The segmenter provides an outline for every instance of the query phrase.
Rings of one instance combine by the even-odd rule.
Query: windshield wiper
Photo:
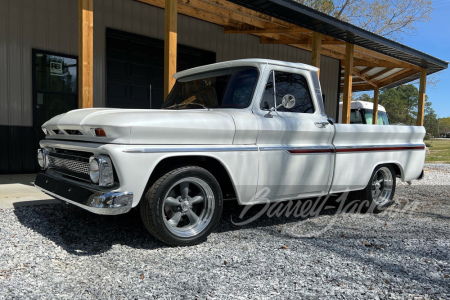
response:
[[[164,108],[167,109],[176,108],[184,106],[193,105],[197,105],[209,110],[210,109],[206,106],[200,103],[192,102],[190,103],[181,103],[175,104],[171,106]]]
[[[191,103],[187,103],[186,106],[189,105],[197,105],[203,107],[205,109],[210,109],[208,107],[200,103],[192,102]]]

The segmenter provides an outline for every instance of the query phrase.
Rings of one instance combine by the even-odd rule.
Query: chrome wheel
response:
[[[168,230],[178,237],[192,237],[197,235],[205,229],[211,221],[214,211],[215,204],[213,191],[205,181],[196,177],[188,177],[180,180],[171,186],[164,198],[162,208],[162,212],[164,223]]]
[[[379,206],[385,204],[391,200],[391,195],[393,191],[394,182],[393,181],[394,179],[391,172],[389,168],[385,167],[380,167],[374,175],[372,179],[372,198],[375,203]]]

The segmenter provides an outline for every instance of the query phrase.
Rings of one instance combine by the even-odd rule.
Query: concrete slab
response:
[[[23,206],[61,203],[59,201],[43,193],[34,187],[34,180],[37,174],[14,174],[8,175],[0,175],[0,209],[5,208],[13,208]]]

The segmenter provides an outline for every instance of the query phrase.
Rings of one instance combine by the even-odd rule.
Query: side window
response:
[[[285,95],[290,94],[294,96],[296,102],[294,107],[290,109],[286,109],[283,107],[281,107],[276,110],[281,111],[303,113],[314,113],[314,107],[311,96],[308,86],[306,78],[300,74],[296,74],[276,71],[275,74],[275,81],[276,103],[278,105],[282,103],[282,99]]]
[[[261,110],[268,110],[273,107],[275,107],[274,98],[274,92],[273,75],[273,71],[271,71],[268,78],[267,83],[264,90],[260,105]]]

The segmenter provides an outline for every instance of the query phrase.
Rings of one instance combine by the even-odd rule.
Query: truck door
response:
[[[320,86],[316,77],[312,76],[309,71],[299,69],[276,67],[265,70],[263,76],[267,81],[263,93],[256,96],[261,98],[256,102],[253,110],[258,119],[259,131],[257,143],[260,149],[259,156],[259,172],[256,198],[267,198],[273,200],[280,198],[301,198],[326,194],[330,186],[334,159],[334,149],[332,145],[332,138],[335,128],[329,123],[321,105],[318,101],[323,101],[315,95],[320,93]],[[292,95],[295,99],[295,105],[290,109],[280,107],[269,114],[269,109],[280,104],[286,95]],[[313,78],[317,82],[315,87],[313,83]]]

